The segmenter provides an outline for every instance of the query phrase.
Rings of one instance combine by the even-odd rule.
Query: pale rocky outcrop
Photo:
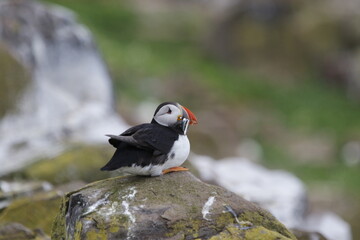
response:
[[[152,178],[144,177],[118,177],[104,180],[90,184],[83,188],[66,195],[63,200],[60,212],[55,221],[52,232],[52,239],[171,239],[296,239],[285,227],[268,212],[255,204],[247,201],[231,192],[220,187],[209,185],[201,181],[188,172],[180,172]]]
[[[86,27],[78,23],[74,14],[70,11],[59,6],[46,5],[34,0],[0,1],[0,63],[4,67],[1,71],[0,84],[0,93],[3,98],[0,107],[0,176],[18,169],[36,159],[56,155],[68,148],[71,142],[84,143],[97,143],[105,141],[103,134],[125,130],[127,126],[115,112],[114,107],[114,99],[111,80],[106,67],[96,47],[90,32]]]

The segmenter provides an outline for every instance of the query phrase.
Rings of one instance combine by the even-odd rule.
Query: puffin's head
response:
[[[155,111],[154,116],[152,122],[154,122],[154,121],[159,124],[168,127],[172,127],[179,130],[184,134],[186,134],[187,130],[189,124],[195,124],[197,123],[197,119],[193,113],[188,109],[185,107],[180,105],[180,104],[173,102],[165,102],[161,104],[160,104]]]

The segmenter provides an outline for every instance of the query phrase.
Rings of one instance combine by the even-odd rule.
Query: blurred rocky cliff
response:
[[[105,132],[121,131],[125,125],[114,110],[114,99],[111,80],[103,61],[93,42],[91,34],[84,26],[76,22],[74,15],[67,10],[58,6],[46,6],[35,1],[0,1],[0,23],[1,59],[4,63],[1,68],[1,83],[2,99],[0,119],[0,162],[1,166],[0,175],[19,168],[35,158],[54,156],[66,148],[68,142],[88,143],[101,142]]]

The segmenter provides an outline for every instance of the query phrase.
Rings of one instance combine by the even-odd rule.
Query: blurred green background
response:
[[[354,239],[360,236],[360,98],[360,44],[360,10],[344,4],[326,1],[258,1],[254,4],[243,1],[237,4],[227,1],[220,3],[216,1],[173,1],[66,0],[46,0],[73,10],[83,24],[90,28],[109,68],[114,84],[118,112],[131,124],[136,124],[143,120],[138,118],[134,109],[144,102],[177,101],[190,108],[199,117],[199,125],[191,129],[192,150],[197,153],[209,155],[218,158],[236,155],[250,157],[270,168],[287,170],[295,174],[307,184],[311,206],[318,209],[331,209],[353,224]]]

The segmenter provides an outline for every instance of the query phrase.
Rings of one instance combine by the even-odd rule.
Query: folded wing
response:
[[[138,166],[142,166],[162,164],[166,161],[168,154],[174,142],[178,138],[178,134],[169,128],[154,124],[142,124],[131,128],[119,135],[106,135],[110,137],[109,143],[117,149],[110,160],[101,170],[111,171],[123,167],[129,167],[134,165]]]

